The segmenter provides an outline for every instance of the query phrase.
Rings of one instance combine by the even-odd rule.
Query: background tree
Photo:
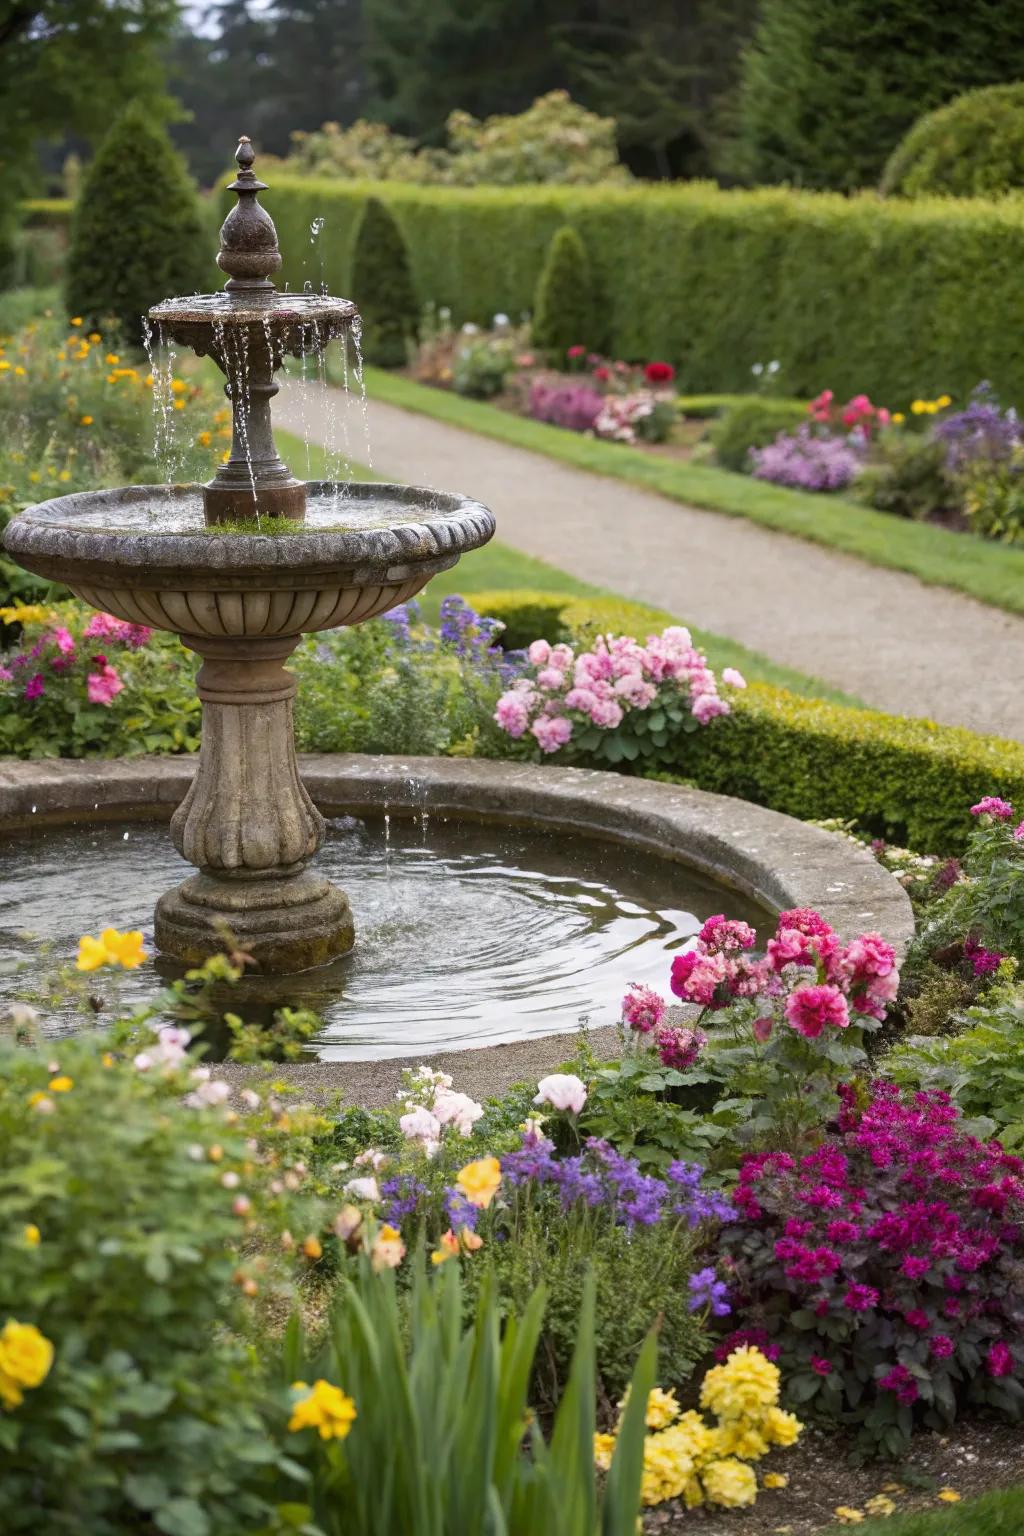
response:
[[[352,272],[352,296],[362,316],[362,350],[367,361],[383,367],[400,367],[407,361],[407,346],[417,335],[420,309],[412,279],[408,252],[402,232],[389,209],[377,197],[369,198],[357,233]]]
[[[1024,83],[989,87],[969,92],[919,119],[889,157],[880,186],[883,194],[972,196],[995,197],[1024,188]]]
[[[564,366],[568,349],[579,344],[590,349],[596,346],[596,311],[594,285],[588,253],[579,234],[571,225],[562,225],[552,239],[537,284],[533,310],[532,340],[536,349],[547,355],[549,361],[556,366]]]
[[[880,6],[876,0],[762,0],[759,22],[742,61],[733,150],[724,163],[743,178],[757,182],[787,181],[811,187],[847,190],[877,183],[886,159],[915,119],[965,90],[1024,76],[1024,7],[999,0],[893,0]]]
[[[98,327],[112,316],[121,327],[126,345],[139,346],[142,335],[142,318],[149,306],[169,296],[208,287],[213,268],[213,238],[203,219],[194,187],[167,134],[141,103],[133,103],[118,117],[88,170],[75,211],[68,261],[67,298],[69,312]]]

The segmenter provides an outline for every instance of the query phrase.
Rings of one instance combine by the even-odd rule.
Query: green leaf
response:
[[[201,1506],[193,1499],[185,1497],[178,1497],[169,1501],[154,1512],[154,1522],[157,1528],[167,1536],[208,1536],[211,1529],[209,1521]]]

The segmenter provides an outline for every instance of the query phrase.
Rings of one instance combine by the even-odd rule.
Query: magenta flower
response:
[[[104,661],[97,672],[90,673],[87,677],[87,694],[90,702],[109,707],[118,693],[125,687],[115,668]]]
[[[931,1322],[927,1314],[923,1309],[915,1308],[904,1313],[904,1319],[909,1326],[920,1332],[926,1332],[930,1330]]]
[[[846,998],[837,986],[829,984],[798,987],[787,999],[784,1010],[787,1023],[806,1039],[817,1039],[826,1027],[845,1028],[849,1025],[849,1012]]]
[[[1014,1369],[1014,1361],[1011,1351],[1003,1341],[998,1341],[990,1349],[986,1357],[986,1369],[989,1375],[994,1378],[999,1378],[1011,1375]]]
[[[830,1362],[825,1358],[814,1355],[810,1357],[810,1364],[813,1371],[821,1377],[827,1377],[831,1375],[833,1368]]]
[[[1014,816],[1014,809],[1012,804],[998,797],[986,796],[970,808],[970,814],[977,816],[986,814],[1000,820],[1009,820]]]
[[[722,913],[707,919],[703,925],[698,936],[699,941],[711,952],[730,952],[753,947],[756,941],[756,931],[745,922],[727,919]]]
[[[707,1038],[702,1031],[679,1027],[663,1027],[658,1030],[656,1037],[656,1046],[663,1065],[684,1072],[694,1065],[705,1045]]]
[[[878,1386],[880,1390],[893,1391],[896,1395],[898,1402],[905,1405],[912,1405],[919,1396],[917,1383],[904,1365],[898,1364],[888,1373],[879,1379]]]
[[[40,697],[45,691],[45,683],[42,673],[36,673],[29,680],[24,689],[24,698],[28,701],[32,701]]]
[[[844,1305],[848,1310],[856,1312],[863,1312],[871,1310],[878,1305],[880,1298],[878,1290],[865,1284],[855,1283],[849,1287],[844,1297]]]
[[[754,1038],[759,1044],[766,1044],[770,1038],[775,1024],[773,1019],[770,1015],[760,1017],[753,1022],[752,1031]]]
[[[947,1334],[937,1334],[930,1340],[930,1352],[936,1358],[942,1359],[951,1357],[954,1352],[954,1345],[952,1340]]]
[[[665,1016],[667,1005],[664,999],[650,987],[633,982],[622,1001],[621,1008],[623,1021],[632,1029],[640,1033],[648,1033],[660,1026]]]

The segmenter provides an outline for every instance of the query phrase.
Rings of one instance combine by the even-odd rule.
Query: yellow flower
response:
[[[864,1522],[865,1517],[863,1511],[847,1506],[839,1506],[835,1508],[834,1513],[840,1523],[847,1524],[856,1524]]]
[[[24,604],[16,601],[14,604],[0,608],[0,619],[7,623],[19,623],[23,625],[40,622],[46,622],[52,617],[51,612],[44,604]]]
[[[23,1231],[23,1239],[28,1246],[38,1246],[41,1240],[41,1235],[39,1227],[33,1223],[25,1224]]]
[[[923,400],[917,399],[911,403],[910,409],[913,414],[918,415],[925,413],[927,409],[926,403]]]
[[[32,1092],[28,1097],[27,1101],[30,1107],[36,1108],[42,1103],[50,1103],[47,1093],[40,1089]]]
[[[172,393],[177,394],[184,393],[188,387],[187,383],[183,380],[179,379],[174,379],[171,385]]]
[[[772,1408],[779,1401],[780,1371],[757,1348],[743,1347],[732,1352],[725,1363],[709,1370],[703,1382],[700,1401],[701,1407],[709,1409],[723,1420],[743,1418]]]
[[[109,963],[109,956],[105,944],[89,935],[85,935],[80,938],[76,969],[85,972],[91,972],[99,969]]]
[[[385,1268],[397,1268],[401,1263],[407,1250],[398,1230],[389,1225],[382,1225],[372,1246],[370,1255],[373,1269],[378,1272]]]
[[[712,1463],[703,1469],[701,1475],[705,1496],[710,1503],[729,1508],[750,1505],[755,1502],[757,1491],[756,1475],[749,1466],[737,1460],[731,1459]]]
[[[89,333],[87,338],[89,342],[95,344],[100,342],[102,338],[99,332],[94,331]]]
[[[902,425],[905,421],[905,415],[901,412],[894,412],[891,417],[892,424]]]
[[[335,1386],[323,1379],[318,1379],[310,1389],[304,1382],[294,1382],[292,1390],[308,1394],[295,1403],[288,1426],[290,1432],[299,1432],[307,1428],[316,1428],[322,1439],[344,1439],[350,1431],[352,1423],[357,1416],[354,1401]]]
[[[67,354],[65,350],[61,350],[56,353],[57,360],[62,361],[67,361]]]
[[[302,1244],[302,1251],[307,1258],[314,1261],[319,1260],[322,1256],[322,1246],[318,1238],[314,1235],[310,1234],[304,1240]]]
[[[79,327],[83,324],[81,317],[71,317],[70,323],[72,326]]]
[[[71,476],[69,471],[65,469],[60,471],[57,478],[62,482],[66,482],[70,480]]]
[[[37,483],[41,480],[41,476],[39,471],[34,470],[30,472],[29,477],[30,482]]]
[[[205,448],[210,446],[212,441],[212,432],[205,430],[198,434],[197,439],[198,445]]]
[[[492,1155],[465,1165],[457,1174],[456,1181],[457,1186],[468,1202],[476,1207],[485,1209],[489,1206],[501,1185],[501,1170],[499,1160]]]
[[[595,1465],[599,1470],[607,1471],[610,1466],[616,1443],[615,1436],[611,1434],[595,1433],[594,1438],[593,1452]]]
[[[26,369],[20,364],[15,366],[14,371],[15,375],[21,377],[26,376]]]
[[[785,1489],[789,1483],[789,1479],[788,1475],[772,1472],[764,1475],[763,1482],[763,1488],[770,1490]]]
[[[47,1376],[52,1364],[54,1353],[53,1344],[32,1324],[22,1324],[10,1318],[0,1333],[0,1398],[7,1409],[17,1407],[23,1399],[22,1388],[33,1388],[39,1386]]]
[[[146,953],[143,947],[143,936],[141,931],[135,930],[122,933],[113,928],[106,928],[101,935],[101,941],[106,948],[110,958],[109,963],[118,965],[126,969],[135,969],[146,960]]]
[[[230,459],[231,455],[229,450],[224,450],[221,456],[221,463],[228,463]]]
[[[951,1503],[960,1502],[962,1497],[960,1493],[951,1488],[947,1487],[940,1490],[937,1496],[940,1501]]]
[[[872,1516],[886,1518],[892,1515],[897,1507],[893,1499],[883,1494],[878,1494],[867,1500],[865,1504],[865,1511]]]
[[[768,1409],[762,1428],[764,1433],[770,1444],[786,1448],[795,1444],[804,1426],[793,1414],[774,1406]]]
[[[120,359],[118,354],[111,352],[106,355],[105,360],[108,365],[115,366],[119,363]]]
[[[49,1083],[49,1091],[55,1093],[62,1093],[71,1091],[74,1085],[73,1079],[69,1076],[65,1075],[59,1075],[52,1078]]]
[[[944,394],[939,397],[935,403],[938,409],[944,409],[951,404],[951,398],[948,394]]]
[[[680,1408],[674,1392],[655,1388],[648,1395],[645,1419],[646,1427],[657,1430],[663,1429],[679,1417]]]
[[[8,361],[4,360],[0,362],[0,372],[9,371],[11,367],[11,365]]]
[[[80,425],[85,426],[92,425],[94,418],[90,415],[83,415],[80,419]]]
[[[450,1259],[458,1256],[460,1250],[459,1241],[450,1228],[441,1236],[438,1247],[431,1254],[432,1265],[438,1266],[446,1262]]]
[[[483,1245],[483,1239],[476,1233],[467,1227],[460,1228],[459,1239],[463,1252],[470,1253],[478,1251]]]
[[[173,406],[175,410],[183,410],[185,407],[185,401],[179,398],[173,401]]]

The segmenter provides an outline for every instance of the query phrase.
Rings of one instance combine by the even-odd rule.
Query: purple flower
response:
[[[969,937],[964,944],[964,957],[971,962],[974,975],[978,977],[995,972],[1001,964],[1003,957],[999,952],[989,950],[976,941],[973,937]]]
[[[839,437],[828,434],[816,435],[809,424],[802,424],[794,434],[780,433],[774,442],[761,449],[750,449],[753,477],[792,487],[817,492],[840,490],[850,483],[861,467],[863,447],[854,437]]]
[[[503,1156],[500,1161],[503,1178],[509,1185],[515,1187],[534,1181],[542,1184],[550,1182],[555,1178],[556,1165],[553,1142],[532,1130],[524,1133],[520,1148]]]
[[[42,673],[35,673],[29,680],[24,689],[24,698],[29,701],[35,700],[45,692],[45,683]]]
[[[946,445],[946,469],[958,474],[972,464],[981,461],[991,463],[1008,461],[1022,438],[1021,422],[1013,408],[1002,411],[991,385],[983,381],[973,392],[965,409],[945,417],[936,425],[934,435],[936,440]]]
[[[444,1207],[449,1226],[452,1231],[457,1232],[461,1229],[475,1230],[480,1211],[478,1207],[471,1203],[456,1187],[447,1187],[444,1194]]]
[[[598,1174],[586,1168],[584,1157],[568,1157],[554,1164],[553,1181],[557,1185],[562,1206],[566,1210],[579,1201],[592,1208],[600,1206],[604,1200],[605,1193],[602,1181]]]
[[[694,1312],[705,1307],[709,1308],[712,1315],[718,1317],[728,1315],[732,1311],[728,1298],[729,1293],[727,1285],[719,1279],[715,1269],[709,1266],[690,1277],[688,1284],[691,1294],[689,1302],[689,1311]]]
[[[531,387],[529,405],[530,415],[536,420],[547,422],[571,430],[582,432],[591,431],[605,404],[604,397],[588,385],[581,383],[548,383],[536,378]]]
[[[427,1195],[428,1189],[424,1183],[417,1179],[407,1175],[399,1175],[380,1183],[381,1197],[389,1202],[383,1212],[383,1222],[396,1227],[401,1225],[402,1220],[415,1212],[420,1199]]]

